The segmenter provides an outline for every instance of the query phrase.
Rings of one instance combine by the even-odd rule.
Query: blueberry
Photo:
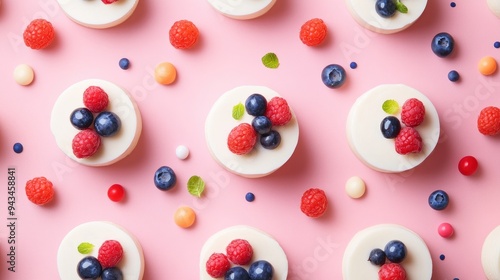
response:
[[[330,64],[325,67],[322,71],[321,76],[323,82],[327,87],[332,88],[337,88],[341,86],[345,83],[346,75],[345,69],[341,66],[337,64]]]
[[[81,279],[96,279],[101,275],[102,269],[101,265],[97,259],[98,258],[96,258],[92,256],[88,256],[86,257],[85,257],[81,260],[80,261],[77,266],[77,272]]]
[[[448,206],[449,202],[449,197],[447,193],[445,191],[441,190],[437,190],[433,192],[429,196],[428,200],[429,206],[435,210],[442,210],[446,208]]]
[[[99,113],[96,117],[94,123],[94,127],[97,133],[103,137],[107,137],[115,135],[118,131],[121,125],[121,121],[117,115],[113,113],[108,111],[106,111]]]
[[[107,268],[102,271],[101,278],[103,280],[123,280],[123,274],[121,270],[117,267],[109,267],[111,268]]]
[[[407,251],[406,247],[403,242],[402,242],[398,240],[392,240],[387,243],[384,249],[385,254],[387,259],[391,262],[395,263],[399,263],[403,261],[406,256]]]
[[[81,107],[83,108],[78,108],[73,111],[70,116],[70,121],[73,126],[78,129],[81,130],[88,128],[92,124],[93,120],[93,115],[92,113],[89,109]]]
[[[251,280],[271,280],[273,277],[273,266],[268,262],[264,260],[259,260],[254,262],[250,265],[250,266],[248,270],[249,275]]]
[[[395,0],[377,0],[375,5],[376,13],[382,17],[387,18],[391,17],[395,14],[396,10],[396,5]]]
[[[265,114],[267,106],[267,101],[265,97],[260,94],[256,93],[255,93],[253,94],[252,94],[246,99],[245,104],[245,108],[248,114],[249,114],[253,116],[260,116]]]
[[[250,277],[248,273],[245,268],[238,266],[237,266],[230,268],[226,273],[224,279],[225,280],[250,280]]]
[[[271,130],[270,132],[265,134],[261,135],[260,139],[260,143],[264,149],[274,149],[279,146],[281,141],[281,137],[279,133],[275,130]]]
[[[448,79],[453,82],[454,82],[458,81],[460,77],[459,73],[455,70],[451,70],[448,74]]]
[[[401,125],[399,119],[393,116],[388,116],[383,119],[380,125],[380,129],[384,137],[390,139],[396,138],[399,133],[401,129]]]
[[[252,126],[257,133],[260,134],[265,134],[270,132],[271,131],[272,123],[268,117],[264,116],[256,116],[252,121]]]
[[[169,190],[174,187],[174,186],[176,182],[176,176],[174,172],[170,167],[166,166],[162,166],[155,172],[154,179],[154,183],[157,188],[161,190]]]
[[[129,59],[125,58],[123,58],[119,60],[119,67],[124,70],[128,69],[130,67],[130,63]]]
[[[380,266],[384,264],[386,261],[386,257],[385,253],[382,249],[376,248],[371,251],[369,255],[368,261],[374,265]]]
[[[454,48],[454,41],[453,37],[449,34],[445,32],[441,32],[434,36],[431,43],[431,48],[434,53],[438,56],[441,57],[445,57],[451,54]]]

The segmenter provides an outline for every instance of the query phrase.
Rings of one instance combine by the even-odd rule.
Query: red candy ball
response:
[[[454,230],[451,224],[447,223],[443,223],[439,225],[438,230],[439,235],[445,238],[448,238],[452,236],[454,232]]]
[[[458,168],[461,174],[466,175],[464,176],[469,176],[475,173],[478,167],[478,162],[476,158],[472,156],[465,156],[460,160],[458,164]]]
[[[119,184],[114,184],[108,188],[108,195],[109,199],[115,202],[119,202],[120,201],[124,198],[125,194],[125,189]]]

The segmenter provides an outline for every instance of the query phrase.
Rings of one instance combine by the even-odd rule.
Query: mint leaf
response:
[[[276,54],[271,52],[266,54],[262,57],[262,63],[263,63],[265,67],[274,69],[279,67],[279,60]]]
[[[244,106],[241,102],[239,103],[233,107],[232,113],[232,117],[236,120],[240,120],[243,116],[245,111],[245,107]]]
[[[202,192],[203,193],[205,185],[205,183],[201,177],[195,175],[190,177],[187,183],[187,188],[189,193],[194,196],[201,197]]]
[[[79,244],[78,248],[78,252],[82,254],[87,254],[91,253],[94,247],[94,245],[90,243],[86,242],[83,242]]]
[[[397,0],[396,3],[396,10],[402,13],[408,13],[408,9],[403,3],[402,4],[400,0]]]
[[[387,113],[392,115],[396,114],[399,110],[399,104],[394,100],[386,100],[382,105],[382,107],[383,111]]]

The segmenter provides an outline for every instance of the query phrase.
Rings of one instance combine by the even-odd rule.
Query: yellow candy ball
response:
[[[187,206],[180,206],[176,211],[174,215],[174,220],[177,225],[182,228],[187,228],[191,227],[194,223],[196,218],[196,214],[193,209]]]
[[[176,78],[176,69],[174,65],[168,62],[163,62],[156,66],[154,74],[155,75],[155,79],[159,84],[168,85],[174,82]]]
[[[481,58],[478,64],[478,69],[481,74],[486,75],[490,75],[494,73],[496,71],[497,67],[497,63],[495,59],[493,57],[489,56],[484,56],[486,57]]]

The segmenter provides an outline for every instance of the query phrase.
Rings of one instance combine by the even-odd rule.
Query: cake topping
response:
[[[345,82],[346,80],[346,74],[345,70],[341,65],[335,64],[330,64],[325,67],[322,71],[321,76],[323,82],[327,87],[332,88],[338,88],[342,86]]]
[[[19,64],[14,70],[14,74],[13,72],[14,80],[20,85],[25,86],[29,85],[33,82],[34,78],[34,72],[32,68],[29,65],[25,64]]]
[[[94,247],[94,245],[88,242],[83,242],[78,245],[77,249],[80,254],[87,254],[91,253]]]
[[[98,259],[92,256],[87,256],[83,258],[82,258],[77,265],[77,270],[78,276],[82,279],[96,279],[101,275],[102,271],[102,267]]]
[[[232,113],[232,117],[236,120],[240,120],[243,116],[245,111],[245,106],[241,102],[237,104],[233,107]]]
[[[491,75],[496,72],[497,67],[497,63],[495,59],[493,57],[489,56],[484,56],[486,57],[481,58],[478,63],[478,69],[481,74],[486,75],[486,76]]]
[[[168,85],[173,83],[176,79],[176,75],[177,71],[174,65],[168,62],[162,62],[156,66],[154,73],[154,76],[157,83],[164,85]]]
[[[261,145],[263,148],[271,150],[276,148],[280,145],[281,141],[281,136],[278,131],[274,130],[272,130],[267,133],[261,135],[259,141]]]
[[[477,125],[479,132],[485,135],[490,135],[488,136],[496,135],[500,133],[500,108],[493,106],[489,106],[484,108],[480,111],[479,117],[478,115]]]
[[[107,107],[109,102],[109,98],[107,94],[101,87],[97,86],[90,86],[84,91],[83,96],[83,102],[84,106],[94,113],[98,113],[102,111]]]
[[[438,233],[441,237],[448,238],[452,236],[454,232],[454,229],[452,225],[448,223],[441,223],[438,227]]]
[[[130,67],[130,63],[129,59],[125,58],[121,58],[119,61],[119,67],[124,70],[126,70]]]
[[[267,53],[261,58],[261,59],[264,66],[268,68],[275,69],[279,67],[279,60],[276,54],[271,52]]]
[[[421,151],[423,143],[421,137],[419,133],[415,128],[411,127],[403,127],[395,140],[395,149],[398,154],[405,155],[411,153],[417,153]]]
[[[402,107],[401,114],[401,120],[406,126],[410,127],[414,127],[420,125],[424,121],[425,113],[425,108],[422,102],[415,98],[411,98],[406,100]]]
[[[382,133],[382,134],[385,138],[390,139],[396,138],[399,134],[401,130],[401,124],[398,118],[393,116],[388,116],[383,119],[380,125],[380,129]]]
[[[259,260],[252,263],[249,268],[248,271],[250,278],[250,279],[261,280],[272,280],[274,272],[274,268],[273,268],[272,264],[265,260]]]
[[[86,129],[90,127],[94,120],[94,117],[92,113],[88,108],[82,107],[81,108],[77,108],[71,113],[70,117],[70,121],[73,126],[74,127],[80,130]]]
[[[15,153],[19,153],[18,154],[23,152],[23,148],[24,149],[22,144],[20,143],[16,143],[13,145],[13,149]]]
[[[384,18],[389,18],[393,16],[394,16],[395,12],[398,11],[402,13],[406,13],[408,12],[408,8],[399,0],[376,0],[375,7],[377,14]]]
[[[431,48],[434,53],[439,57],[446,57],[452,53],[454,49],[454,39],[449,33],[443,32],[436,34],[433,38],[431,42]]]
[[[448,79],[453,82],[459,81],[460,77],[459,73],[455,70],[450,70],[452,71],[449,71],[448,75]]]
[[[49,203],[53,198],[55,193],[52,182],[47,179],[48,178],[42,177],[36,177],[26,182],[25,188],[26,194],[29,200],[34,203],[38,205],[43,205]]]
[[[201,196],[205,188],[205,183],[203,179],[200,176],[194,175],[190,177],[187,183],[187,188],[189,193],[194,196],[198,197],[202,197]]]
[[[103,243],[100,247],[98,252],[98,256],[97,258],[103,268],[112,267],[116,266],[119,263],[123,256],[123,249],[119,241],[113,240],[107,240],[103,242]]]
[[[386,256],[385,252],[381,249],[380,248],[376,248],[372,250],[371,249],[368,260],[371,264],[379,266],[381,266],[386,263]]]
[[[478,162],[476,158],[472,156],[465,156],[459,161],[458,165],[458,169],[460,173],[466,176],[469,176],[474,174],[477,170],[478,166]]]
[[[111,201],[118,202],[122,200],[125,196],[125,190],[123,186],[119,184],[113,184],[108,188],[108,192],[107,193],[108,197]]]
[[[328,204],[327,198],[325,193],[323,190],[316,188],[310,188],[303,193],[301,200],[300,208],[302,212],[306,215],[310,217],[316,218],[322,216],[326,211]]]
[[[230,151],[235,154],[239,155],[243,155],[249,153],[254,147],[257,140],[257,135],[255,131],[251,125],[247,123],[242,123],[232,129],[229,134],[227,140],[227,144]]]
[[[249,96],[248,97],[245,101],[245,109],[248,114],[252,116],[260,116],[265,114],[266,113],[267,105],[268,107],[266,98],[262,95],[258,93],[254,93]]]
[[[282,126],[287,124],[292,118],[292,114],[287,102],[284,98],[275,96],[269,100],[267,104],[267,108],[265,112],[265,116],[271,120],[272,125],[277,126]]]
[[[317,46],[323,42],[327,34],[327,27],[323,20],[319,18],[314,18],[305,22],[301,27],[299,36],[301,41],[308,46]]]
[[[244,265],[249,264],[253,256],[253,248],[247,240],[241,239],[234,239],[227,245],[226,250],[226,254],[229,260],[233,263],[239,265]]]
[[[170,29],[169,34],[170,43],[177,49],[189,49],[195,44],[198,39],[199,35],[199,31],[195,24],[188,20],[180,20],[175,22]]]
[[[72,146],[73,154],[78,158],[86,158],[90,157],[95,154],[98,150],[101,144],[101,140],[99,135],[95,131],[91,129],[86,129],[77,133],[74,137],[72,141]]]
[[[103,111],[96,116],[94,123],[94,128],[97,133],[101,136],[106,137],[110,137],[118,133],[119,130],[121,126],[121,121],[120,119],[115,113],[107,111]]]
[[[209,275],[214,278],[216,278],[223,277],[228,270],[230,269],[231,265],[226,255],[222,253],[213,253],[209,258],[206,263],[206,270]]]
[[[123,274],[119,267],[110,267],[104,269],[101,274],[101,280],[122,280],[123,278]]]
[[[395,263],[401,263],[405,258],[407,254],[407,250],[405,244],[402,242],[398,240],[390,240],[386,245],[384,249],[384,252],[388,261]]]
[[[363,196],[366,190],[366,186],[364,181],[359,177],[358,176],[354,176],[352,177],[351,177],[346,181],[345,188],[346,193],[352,198],[359,198]]]
[[[379,278],[379,280],[406,280],[406,272],[404,268],[400,264],[396,263],[387,263],[383,265],[382,266],[378,272]]]
[[[176,149],[176,155],[179,159],[183,160],[187,158],[189,155],[189,148],[183,145],[178,145]]]
[[[193,209],[187,206],[182,206],[178,208],[174,214],[174,221],[179,227],[183,228],[187,228],[191,227],[194,223],[196,219],[196,214]]]
[[[249,193],[246,193],[245,197],[246,201],[251,202],[255,200],[255,195],[251,192],[247,192]]]
[[[116,2],[119,0],[101,0],[103,3],[109,5],[107,4],[111,4]]]
[[[233,266],[235,267],[231,267],[226,273],[224,279],[227,280],[251,280],[251,279],[246,269],[240,266]]]
[[[438,190],[434,191],[430,194],[428,199],[428,203],[431,208],[435,210],[443,210],[448,206],[449,202],[449,197],[447,193],[445,191],[441,190]]]
[[[154,183],[157,188],[161,190],[169,190],[175,186],[176,180],[176,175],[172,168],[171,168],[167,166],[163,166],[159,168],[158,168],[154,176]]]
[[[55,37],[55,32],[53,27],[51,23],[44,19],[35,19],[31,21],[24,31],[23,36],[24,41],[26,45],[32,49],[43,49],[49,46],[53,41]]]
[[[383,102],[382,107],[383,111],[387,113],[388,114],[393,115],[399,112],[399,105],[397,101],[390,99]]]

